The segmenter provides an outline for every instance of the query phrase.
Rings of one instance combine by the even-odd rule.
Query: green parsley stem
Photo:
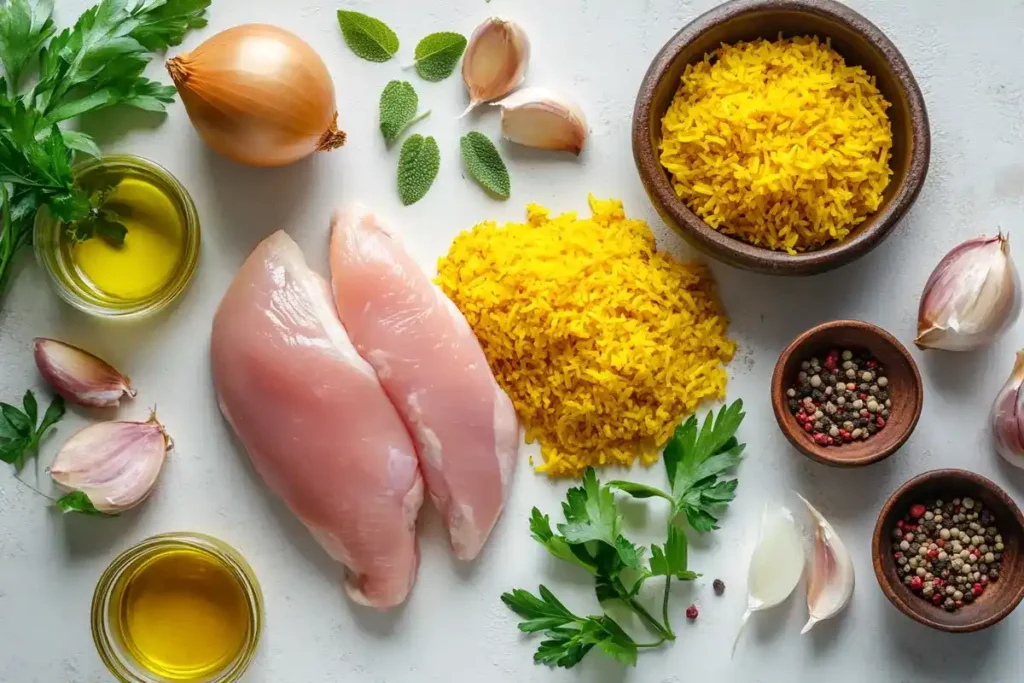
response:
[[[664,637],[652,643],[635,643],[635,648],[653,648],[660,647],[665,641]]]
[[[634,597],[626,601],[630,608],[657,634],[664,640],[674,640],[675,636],[672,632],[668,630],[639,603]]]
[[[670,634],[673,633],[671,628],[668,609],[669,601],[671,578],[673,578],[670,575],[666,576],[663,598],[662,604],[663,620],[665,628]]]

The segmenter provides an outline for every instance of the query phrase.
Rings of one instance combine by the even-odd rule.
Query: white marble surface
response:
[[[772,418],[766,389],[778,351],[810,324],[838,317],[860,317],[881,325],[909,344],[914,333],[918,294],[930,270],[946,250],[964,239],[1001,228],[1017,237],[1024,201],[1024,75],[1017,50],[1024,41],[1024,4],[1018,0],[860,0],[850,3],[882,27],[905,55],[925,92],[933,135],[932,169],[917,204],[884,246],[852,266],[809,280],[771,279],[713,264],[741,351],[730,368],[729,396],[745,398],[750,411],[742,433],[749,446],[738,495],[719,532],[694,542],[690,564],[705,577],[673,595],[672,612],[680,638],[674,645],[643,655],[636,670],[625,670],[595,655],[570,673],[532,665],[534,641],[520,637],[498,597],[503,590],[545,582],[581,611],[595,607],[587,578],[554,564],[530,538],[525,525],[532,505],[554,511],[567,486],[532,474],[523,458],[506,512],[480,562],[462,567],[449,558],[435,513],[424,514],[421,570],[415,592],[405,607],[387,616],[367,612],[344,599],[338,566],[331,562],[296,520],[264,490],[218,414],[210,381],[207,346],[211,317],[236,268],[261,237],[285,228],[323,269],[329,211],[340,202],[359,199],[392,219],[423,266],[430,269],[456,233],[485,218],[520,219],[529,201],[560,210],[585,210],[587,192],[624,199],[628,213],[650,220],[662,247],[685,254],[683,243],[664,229],[645,198],[630,155],[629,130],[634,93],[651,57],[676,30],[714,4],[713,0],[431,0],[347,0],[343,5],[379,16],[395,27],[403,42],[400,58],[384,65],[360,61],[344,46],[334,16],[336,0],[214,0],[208,29],[188,36],[186,49],[227,26],[248,22],[272,22],[300,34],[324,57],[335,79],[342,124],[351,137],[345,149],[278,170],[242,169],[203,147],[178,103],[164,120],[144,115],[97,116],[84,123],[106,149],[151,156],[176,174],[193,193],[205,229],[200,267],[191,287],[174,311],[141,325],[112,325],[84,317],[58,301],[30,257],[24,259],[0,312],[0,399],[11,401],[29,387],[45,391],[31,361],[30,340],[39,334],[67,339],[107,356],[132,376],[141,395],[118,415],[139,418],[154,403],[178,444],[156,495],[136,512],[110,521],[60,515],[0,470],[0,683],[92,683],[111,680],[94,652],[87,615],[94,582],[115,554],[153,533],[195,529],[223,538],[245,553],[264,584],[268,627],[247,683],[429,683],[445,681],[635,683],[841,681],[1010,682],[1024,666],[1024,610],[984,633],[954,637],[929,631],[898,614],[878,590],[870,566],[869,539],[878,508],[891,491],[912,475],[940,466],[964,466],[993,478],[1024,503],[1024,477],[1005,467],[987,447],[987,409],[1024,340],[1023,326],[984,353],[954,356],[916,352],[927,390],[922,422],[908,445],[889,461],[859,471],[837,471],[810,463],[788,446]],[[593,125],[592,143],[581,161],[504,148],[514,180],[511,201],[495,203],[461,175],[456,138],[471,126],[495,136],[498,122],[493,111],[457,121],[466,99],[459,78],[428,85],[402,69],[419,37],[436,30],[469,31],[494,12],[514,18],[527,27],[534,49],[528,82],[569,92],[583,103]],[[847,614],[800,637],[805,608],[800,598],[755,620],[733,660],[728,651],[743,608],[745,567],[761,506],[796,488],[818,503],[854,552],[858,588]],[[408,77],[433,113],[416,131],[437,136],[442,152],[441,173],[429,195],[413,208],[401,208],[394,186],[397,151],[386,152],[376,127],[376,102],[385,82]],[[42,450],[47,463],[59,443],[90,416],[75,411]],[[59,0],[59,24],[72,21],[91,0]],[[694,600],[702,609],[697,623],[686,623],[682,612]],[[717,576],[729,587],[720,599],[709,588]],[[660,483],[661,469],[630,475]]]

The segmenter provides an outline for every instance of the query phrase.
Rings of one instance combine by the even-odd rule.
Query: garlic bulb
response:
[[[86,495],[97,511],[106,514],[117,514],[137,506],[148,496],[154,487],[163,465],[167,451],[172,447],[172,441],[153,413],[147,422],[103,422],[86,427],[72,436],[61,449],[50,468],[53,481],[67,491],[79,491]]]
[[[845,545],[828,521],[805,499],[797,494],[812,516],[814,524],[813,553],[810,564],[807,586],[807,599],[809,618],[800,634],[806,634],[817,623],[837,615],[848,605],[853,593],[855,582],[853,565]]]
[[[106,362],[94,355],[81,349],[53,339],[35,338],[34,343],[34,357],[40,373],[55,391],[67,401],[88,407],[114,407],[119,405],[122,396],[134,397],[137,393],[127,378]]]
[[[475,30],[471,37],[463,60],[462,75],[470,97],[470,104],[462,115],[464,116],[481,103],[501,98],[519,86],[524,78],[528,64],[530,48],[528,39],[522,28],[513,22],[493,17],[488,19]]]
[[[1022,302],[1020,281],[1010,255],[1008,237],[1001,234],[995,237],[981,237],[964,242],[946,255],[932,273],[925,287],[919,310],[917,346],[923,349],[940,349],[954,351],[973,350],[989,344],[1013,324],[1020,315]]]
[[[1013,371],[996,398],[992,408],[990,421],[997,452],[1008,462],[1017,467],[1024,468],[1024,412],[1022,404],[1021,386],[1024,381],[1024,350],[1017,353]]]
[[[789,509],[782,506],[764,508],[758,540],[750,560],[747,583],[748,605],[732,648],[734,653],[744,628],[753,613],[769,609],[783,603],[798,585],[804,569],[804,555],[802,538],[798,525]]]
[[[501,125],[503,137],[513,142],[535,148],[566,151],[579,155],[587,139],[587,123],[583,113],[578,106],[545,89],[539,88],[525,88],[494,104],[502,108]]]

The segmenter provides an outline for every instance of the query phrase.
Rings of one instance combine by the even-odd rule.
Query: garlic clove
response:
[[[1013,371],[995,399],[991,413],[990,422],[997,452],[1009,463],[1020,468],[1024,468],[1024,412],[1022,403],[1021,387],[1024,382],[1024,350],[1017,353]]]
[[[766,506],[762,515],[758,539],[749,563],[747,581],[748,603],[733,645],[733,655],[745,627],[753,613],[773,608],[786,600],[797,586],[804,571],[803,542],[798,525],[791,511],[783,506]]]
[[[122,396],[134,397],[136,393],[128,378],[100,358],[81,349],[53,339],[35,338],[34,343],[34,357],[40,373],[52,388],[67,401],[88,407],[109,407],[118,406]]]
[[[107,514],[118,514],[139,505],[153,490],[172,442],[165,429],[153,413],[147,422],[114,421],[95,424],[85,428],[73,435],[63,446],[50,467],[50,473],[54,482],[67,491],[80,491],[86,495],[98,511]]]
[[[796,494],[805,505],[813,518],[814,526],[813,552],[810,564],[807,586],[807,599],[809,618],[800,634],[806,634],[817,623],[833,617],[840,613],[849,603],[854,590],[855,580],[853,564],[845,545],[829,522],[805,498]]]
[[[513,22],[494,17],[486,20],[475,30],[470,39],[463,60],[462,73],[464,82],[469,92],[470,104],[461,116],[464,116],[480,104],[503,97],[520,85],[524,78],[529,59],[530,46],[525,31]]]
[[[502,108],[501,125],[503,137],[513,142],[535,148],[566,151],[579,155],[587,139],[587,124],[584,114],[577,105],[543,88],[525,88],[494,104]]]
[[[1022,305],[1021,283],[1010,254],[1008,237],[1001,234],[995,237],[980,237],[960,244],[945,256],[930,276],[923,293],[919,310],[917,346],[923,349],[940,349],[954,351],[969,351],[986,346],[1009,328],[1019,317]]]

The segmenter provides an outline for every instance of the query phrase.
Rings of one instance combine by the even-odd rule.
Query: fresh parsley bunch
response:
[[[668,606],[671,578],[687,582],[700,576],[688,569],[686,524],[699,533],[718,529],[716,516],[735,496],[737,479],[720,480],[720,476],[740,464],[745,446],[734,436],[743,419],[742,400],[721,409],[718,414],[708,413],[702,426],[694,415],[676,429],[663,454],[670,491],[621,480],[600,484],[592,467],[584,473],[583,486],[568,490],[562,509],[565,522],[557,525],[557,533],[552,530],[549,518],[534,507],[530,522],[531,535],[555,557],[584,569],[594,577],[597,598],[601,603],[617,599],[637,615],[657,639],[648,643],[635,642],[609,615],[581,617],[571,612],[542,584],[538,596],[520,588],[502,595],[502,602],[522,618],[520,631],[545,635],[533,658],[538,663],[569,668],[577,664],[593,647],[624,664],[635,666],[639,649],[657,647],[676,638],[669,621]],[[652,546],[649,563],[644,562],[646,549],[631,542],[621,532],[622,518],[615,500],[615,489],[638,499],[661,498],[671,505],[665,544]],[[636,599],[645,580],[665,576],[661,621],[653,615]]]
[[[0,230],[0,295],[5,289],[16,253],[31,243],[34,218],[39,207],[47,206],[55,218],[66,223],[76,223],[78,237],[98,234],[115,242],[124,240],[124,228],[102,209],[101,195],[90,195],[75,185],[70,163],[73,152],[100,155],[96,143],[85,133],[60,129],[59,124],[80,115],[118,104],[151,111],[163,111],[175,94],[174,88],[141,76],[156,51],[180,44],[188,29],[206,26],[205,12],[211,0],[105,0],[83,13],[74,26],[58,33],[51,16],[55,0],[0,0],[0,66],[4,67],[0,87],[0,198],[3,202],[3,224]],[[33,72],[38,77],[31,87],[21,86]]]

